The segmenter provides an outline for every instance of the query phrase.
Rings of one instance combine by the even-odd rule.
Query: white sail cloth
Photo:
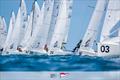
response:
[[[106,10],[107,10],[104,22],[103,27],[101,34],[100,42],[101,42],[109,38],[111,29],[114,27],[116,26],[114,25],[118,24],[116,23],[120,21],[120,0],[114,0],[116,1],[112,0],[109,0],[109,2],[108,6]]]
[[[11,35],[12,37],[13,33],[15,22],[15,16],[14,12],[12,12],[9,24],[8,32],[7,37],[5,43],[4,50],[7,51],[5,50],[10,49],[10,46],[12,42]]]
[[[50,45],[50,49],[52,49],[56,48],[61,49],[61,48],[66,36],[65,34],[66,34],[67,24],[68,20],[67,22],[68,18],[67,20],[68,16],[67,8],[68,10],[67,5],[67,1],[65,0],[61,0],[60,4],[59,8],[60,6],[57,18],[55,25],[55,27],[51,40]]]
[[[24,0],[21,0],[20,6],[18,12],[16,19],[14,28],[12,38],[12,42],[11,46],[14,47],[11,49],[16,50],[17,48],[18,47],[19,47],[21,42],[24,37],[25,32],[26,28],[27,20],[27,15],[26,6]]]
[[[79,51],[80,52],[83,50],[89,50],[87,51],[91,50],[95,41],[98,29],[100,23],[104,13],[105,7],[106,9],[107,1],[105,0],[97,0],[97,3],[94,11],[90,21],[86,32],[83,38]]]
[[[4,18],[5,17],[1,17],[0,15],[0,48],[1,50],[4,46],[5,41],[7,36],[7,29],[6,22]]]

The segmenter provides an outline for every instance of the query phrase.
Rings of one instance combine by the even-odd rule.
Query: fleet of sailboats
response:
[[[88,24],[88,28],[85,35],[83,39],[83,41],[79,50],[79,52],[83,52],[84,55],[100,56],[113,56],[120,55],[120,36],[115,36],[111,38],[110,35],[112,33],[111,31],[120,20],[120,1],[118,0],[108,0],[110,1],[106,0],[98,0],[96,6],[92,17],[89,26]],[[105,15],[105,16],[102,29],[101,35],[98,35],[97,34],[97,32],[99,28],[98,28],[101,21],[100,21],[104,15]],[[93,45],[96,41],[95,42],[96,38],[96,34],[97,36],[100,36],[100,42],[96,45],[98,45],[97,53],[93,48]],[[117,26],[120,27],[120,25]],[[117,32],[119,31],[117,30],[116,30]]]
[[[71,21],[72,6],[73,0],[44,0],[41,8],[40,6],[39,6],[36,0],[34,1],[30,15],[27,15],[27,11],[25,1],[21,0],[19,9],[16,18],[14,12],[12,12],[9,25],[8,34],[7,31],[6,24],[4,18],[0,16],[0,39],[2,40],[0,43],[0,48],[3,53],[1,54],[31,54],[29,53],[43,55],[41,54],[54,55],[62,55],[75,54],[73,53],[65,50],[65,45],[67,42],[69,31],[70,19]],[[114,37],[110,37],[111,31],[116,25],[116,24],[120,22],[120,1],[118,0],[97,0],[96,6],[95,8],[92,16],[85,34],[82,40],[81,44],[77,53],[83,54],[81,55],[100,56],[109,56],[120,55],[120,30],[119,28],[117,29],[118,35]],[[101,20],[104,18],[103,26],[100,28],[102,28],[101,35],[97,35],[101,22]],[[97,43],[98,50],[96,52],[93,45]],[[100,39],[98,43],[97,42],[97,36],[100,36]]]

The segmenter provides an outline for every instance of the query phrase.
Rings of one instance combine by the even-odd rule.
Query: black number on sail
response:
[[[102,51],[100,52],[104,52],[108,53],[110,50],[109,51],[110,47],[108,46],[103,46],[105,45],[101,46],[100,50]]]

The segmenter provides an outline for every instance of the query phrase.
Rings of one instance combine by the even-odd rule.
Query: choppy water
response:
[[[43,56],[37,55],[8,55],[4,56],[0,55],[0,71],[115,71],[120,70],[120,58],[113,58],[113,59],[96,57],[84,56],[77,56],[73,55],[63,56],[53,56],[41,55]]]

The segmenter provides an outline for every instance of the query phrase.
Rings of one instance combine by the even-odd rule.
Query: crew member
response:
[[[45,44],[44,49],[44,51],[45,49],[47,53],[48,51],[48,49],[47,44]]]
[[[80,46],[82,42],[82,41],[81,39],[75,48],[74,48],[72,52],[77,52],[80,47]]]

